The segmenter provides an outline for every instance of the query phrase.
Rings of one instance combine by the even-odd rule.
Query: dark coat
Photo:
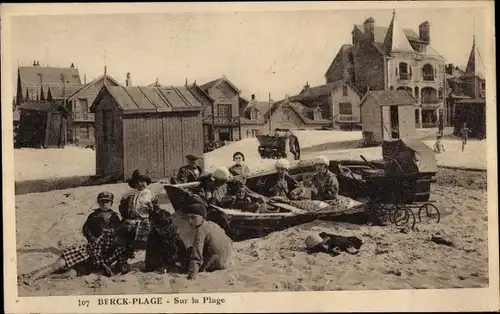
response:
[[[300,146],[299,142],[298,137],[292,134],[292,135],[289,136],[289,141],[290,151],[293,152],[300,153]]]
[[[196,166],[199,172],[198,176],[191,166],[184,166],[179,169],[177,179],[177,184],[184,183],[194,182],[198,180],[202,172],[202,168],[200,166]]]

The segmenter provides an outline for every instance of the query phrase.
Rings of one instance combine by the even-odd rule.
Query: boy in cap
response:
[[[290,198],[290,192],[298,187],[298,182],[294,179],[288,174],[288,170],[290,167],[290,162],[286,159],[278,159],[275,166],[276,171],[276,175],[272,176],[266,184],[266,187],[269,187],[270,197],[279,197]]]
[[[207,214],[207,210],[204,204],[198,203],[194,203],[184,207],[183,212],[188,215],[188,220],[191,227],[196,229],[189,265],[188,279],[195,279],[198,272],[219,270],[228,268],[232,254],[233,247],[232,242],[221,227],[213,222],[205,220]]]
[[[197,165],[197,160],[200,158],[194,155],[190,154],[186,156],[186,158],[188,163],[187,165],[180,168],[178,172],[177,179],[177,184],[187,183],[192,182],[194,182],[198,180],[202,172],[202,171],[201,167]]]
[[[318,192],[316,194],[312,199],[325,201],[328,200],[335,200],[337,197],[339,189],[339,184],[336,175],[328,170],[329,160],[324,156],[318,156],[314,163],[315,170],[315,174],[313,176],[313,182],[314,186]]]
[[[108,192],[99,193],[97,201],[99,205],[98,209],[90,214],[83,227],[83,233],[88,242],[87,244],[71,246],[64,250],[62,254],[56,262],[25,275],[21,275],[19,279],[28,285],[39,279],[60,271],[65,271],[61,276],[64,278],[73,278],[80,275],[86,275],[94,271],[98,271],[103,270],[106,275],[111,276],[114,274],[110,267],[116,262],[116,268],[115,272],[121,273],[125,273],[130,270],[127,262],[126,245],[124,240],[126,236],[120,226],[120,222],[118,216],[111,208],[114,197],[112,193]]]

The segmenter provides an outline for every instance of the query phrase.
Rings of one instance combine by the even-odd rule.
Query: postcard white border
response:
[[[494,3],[490,1],[432,1],[391,2],[387,1],[359,2],[306,2],[270,3],[169,3],[83,4],[1,4],[2,72],[3,201],[4,241],[4,289],[5,311],[9,313],[96,313],[111,312],[115,313],[148,312],[280,312],[369,311],[472,311],[499,310],[498,233],[497,168],[496,113],[496,97],[494,17]],[[309,10],[344,10],[434,8],[453,8],[458,7],[483,7],[485,11],[485,35],[492,40],[486,42],[486,50],[483,55],[486,64],[491,65],[486,71],[487,97],[488,210],[489,280],[489,288],[466,289],[418,290],[312,292],[232,293],[161,295],[171,300],[175,297],[184,298],[211,296],[225,299],[225,303],[221,305],[194,304],[180,305],[175,304],[130,306],[97,306],[98,297],[110,298],[110,295],[100,296],[28,297],[17,297],[16,268],[15,214],[12,121],[11,105],[12,101],[11,70],[9,44],[11,39],[9,25],[10,17],[18,15],[26,15],[111,14],[177,12],[202,12],[261,11],[280,10],[284,11]],[[78,306],[78,300],[90,300],[90,307]],[[152,297],[156,295],[127,295],[115,297]]]

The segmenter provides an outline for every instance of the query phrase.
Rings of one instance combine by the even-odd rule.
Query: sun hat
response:
[[[103,191],[98,194],[97,199],[98,203],[100,201],[109,201],[113,202],[114,201],[114,197],[113,193],[107,191]]]
[[[200,203],[192,203],[184,208],[183,211],[186,214],[194,214],[199,215],[206,218],[207,214],[206,206]]]
[[[319,234],[315,233],[311,234],[305,239],[306,248],[309,250],[311,250],[322,244],[326,242]]]
[[[131,188],[135,188],[137,183],[137,182],[144,181],[148,184],[147,185],[151,184],[152,181],[148,174],[146,173],[143,174],[139,169],[136,169],[132,174],[131,178],[129,179],[128,184]]]
[[[277,169],[281,168],[282,169],[289,169],[290,167],[290,162],[286,159],[282,159],[284,158],[277,160],[276,165],[275,163],[275,168]]]
[[[224,167],[218,167],[212,174],[212,175],[215,179],[225,181],[230,180],[228,179],[232,176],[231,175],[229,171],[228,168]]]
[[[329,161],[327,157],[323,156],[319,156],[315,159],[314,164],[318,165],[316,164],[323,164],[328,166],[329,165]]]

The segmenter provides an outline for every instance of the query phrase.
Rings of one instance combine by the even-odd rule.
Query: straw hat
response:
[[[230,180],[228,179],[232,176],[231,175],[229,171],[226,167],[219,167],[212,174],[215,179],[225,181]]]
[[[319,156],[315,159],[314,164],[323,164],[328,166],[329,165],[329,161],[327,157],[325,156]]]
[[[288,169],[290,168],[290,162],[286,159],[278,159],[276,163],[275,168]]]
[[[306,248],[309,250],[313,249],[321,244],[325,243],[326,242],[319,234],[315,233],[314,234],[310,234],[305,240]]]

